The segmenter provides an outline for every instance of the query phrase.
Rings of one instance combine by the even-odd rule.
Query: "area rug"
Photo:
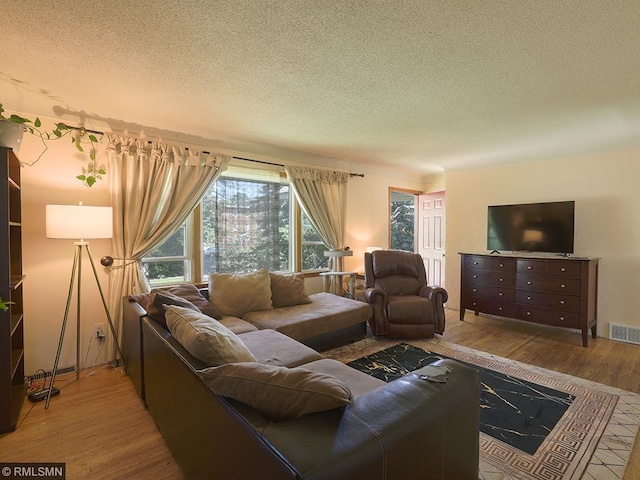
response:
[[[480,479],[485,480],[530,479],[554,479],[558,480],[579,479],[622,479],[640,422],[640,395],[604,385],[517,362],[439,340],[430,340],[405,342],[433,354],[451,358],[516,379],[515,383],[538,386],[558,392],[568,406],[533,453],[528,453],[483,432],[480,433]],[[390,347],[396,346],[399,342],[368,338],[356,344],[327,352],[326,356],[337,359],[347,364]],[[378,370],[392,379],[396,368],[408,370],[418,368],[427,360],[419,360],[414,349],[406,365],[385,366],[380,362]],[[482,388],[486,390],[492,388],[483,381]],[[541,387],[539,394],[544,394]]]
[[[478,370],[481,375],[480,431],[523,452],[534,455],[576,399],[574,395],[531,382],[491,369],[474,364],[461,362]],[[348,363],[352,367],[384,381],[389,382],[430,363],[451,357],[419,348],[405,343],[400,343]],[[603,419],[608,421],[615,406],[616,397],[609,396],[604,403]]]

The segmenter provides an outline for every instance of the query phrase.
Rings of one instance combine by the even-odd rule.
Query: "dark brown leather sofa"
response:
[[[276,359],[286,366],[300,365],[311,370],[330,372],[350,386],[354,395],[351,405],[280,422],[269,422],[248,405],[217,395],[197,375],[202,363],[189,354],[166,329],[145,314],[144,309],[133,300],[124,301],[124,315],[130,331],[124,335],[125,361],[132,375],[136,375],[133,365],[142,370],[144,401],[179,466],[187,479],[366,479],[370,480],[417,479],[477,479],[479,460],[479,375],[477,371],[452,360],[441,361],[451,370],[446,383],[433,383],[411,374],[387,384],[338,362],[324,358],[314,350],[276,331],[264,330],[238,335],[260,362],[271,363]]]

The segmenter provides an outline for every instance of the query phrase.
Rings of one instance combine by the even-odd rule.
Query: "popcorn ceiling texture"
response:
[[[167,0],[57,1],[24,0],[3,4],[0,25],[3,36],[0,76],[0,98],[6,109],[81,122],[100,128],[141,131],[183,141],[193,137],[208,145],[234,146],[243,151],[300,159],[306,155],[351,162],[400,166],[424,172],[521,162],[638,145],[640,129],[640,2],[629,0],[606,2],[578,0],[535,2],[506,0],[472,1],[341,1]]]

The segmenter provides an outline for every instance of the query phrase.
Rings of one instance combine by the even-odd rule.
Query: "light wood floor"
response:
[[[151,479],[155,480],[183,478],[179,470],[148,413],[137,396],[129,378],[108,366],[90,370],[83,370],[80,381],[75,381],[74,376],[59,376],[55,385],[61,388],[61,395],[53,398],[48,410],[44,410],[44,402],[33,404],[26,402],[21,415],[21,423],[17,430],[0,438],[0,462],[66,462],[67,479]],[[640,393],[640,346],[626,344],[601,338],[591,339],[587,348],[582,347],[581,336],[577,333],[486,317],[476,317],[468,312],[463,323],[458,321],[458,311],[447,311],[447,330],[443,338],[448,341],[516,360]],[[625,480],[640,478],[640,449],[637,442],[625,475]]]

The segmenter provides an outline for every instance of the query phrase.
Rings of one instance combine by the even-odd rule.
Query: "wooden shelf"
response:
[[[23,284],[25,277],[22,270],[22,230],[20,162],[11,149],[0,147],[0,297],[5,301],[10,301],[8,310],[0,310],[0,434],[15,430],[22,405],[25,399],[26,387],[24,376],[25,359],[24,354]]]

